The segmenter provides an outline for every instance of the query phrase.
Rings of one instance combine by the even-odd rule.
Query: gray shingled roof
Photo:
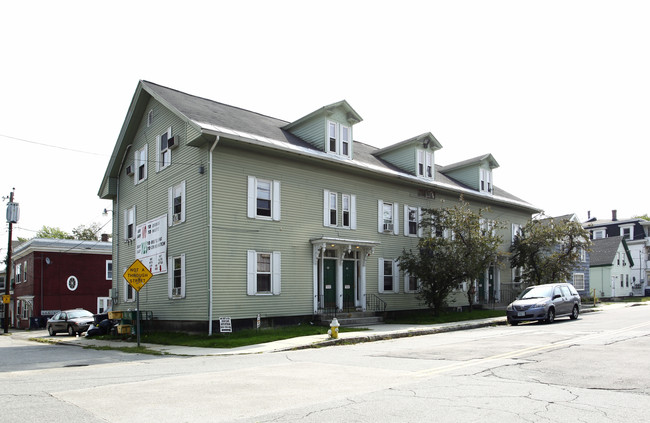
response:
[[[170,107],[175,110],[201,129],[226,128],[231,131],[243,134],[248,134],[282,143],[315,153],[320,152],[312,146],[289,132],[282,129],[290,122],[192,95],[146,81],[140,81],[144,88],[155,95]],[[369,145],[353,140],[354,159],[350,162],[371,169],[381,169],[406,176],[407,174],[372,154],[380,149]],[[441,173],[443,166],[435,166],[435,183],[443,184],[461,192],[469,190],[468,194],[474,194],[476,191]],[[521,199],[495,186],[493,200],[521,203],[517,205],[536,210],[533,206]]]
[[[605,266],[612,265],[615,259],[620,245],[623,240],[623,236],[615,236],[617,237],[612,237],[597,239],[593,240],[592,250],[590,254],[590,266],[594,267],[599,266]]]

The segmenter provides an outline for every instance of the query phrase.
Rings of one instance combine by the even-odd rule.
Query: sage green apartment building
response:
[[[513,232],[540,210],[493,185],[493,172],[499,165],[490,153],[445,167],[434,164],[441,145],[431,133],[421,134],[381,149],[354,140],[354,129],[363,119],[345,100],[329,105],[289,122],[188,94],[141,80],[137,87],[100,188],[99,197],[113,201],[113,286],[111,293],[115,310],[135,309],[135,293],[121,275],[138,258],[155,276],[139,291],[140,310],[151,311],[158,327],[217,332],[219,317],[227,317],[244,327],[260,316],[262,320],[288,320],[340,310],[393,311],[423,308],[416,296],[417,282],[400,271],[397,260],[402,251],[417,246],[421,209],[457,205],[461,196],[474,208],[489,207],[488,218],[505,223],[503,251],[509,249]],[[501,290],[516,279],[507,262],[490,267],[478,284],[477,301],[499,300]],[[458,290],[455,306],[466,304],[465,294]]]

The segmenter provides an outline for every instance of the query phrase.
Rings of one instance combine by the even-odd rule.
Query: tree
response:
[[[639,218],[645,220],[650,221],[650,217],[647,213],[643,215],[634,216],[634,218]]]
[[[536,285],[569,280],[572,275],[572,270],[579,262],[583,251],[589,251],[591,244],[588,233],[579,222],[549,218],[530,220],[516,237],[510,249],[511,254],[511,268],[522,268],[521,277],[523,281]]]
[[[72,232],[75,239],[82,240],[86,240],[95,241],[99,240],[98,232],[101,228],[98,223],[93,223],[87,227],[85,225],[81,225],[73,229]]]
[[[74,239],[74,237],[66,232],[57,227],[49,227],[45,225],[36,233],[36,238],[45,238],[68,239]]]
[[[496,235],[497,222],[489,222],[483,218],[484,209],[473,212],[461,197],[461,203],[452,208],[424,209],[421,221],[424,236],[419,239],[417,252],[404,250],[399,258],[400,268],[411,276],[415,276],[419,281],[418,296],[435,314],[439,315],[450,293],[465,281],[473,282],[491,265],[497,261],[497,250],[502,241],[501,237]],[[473,283],[469,283],[468,296],[471,307],[473,300]]]

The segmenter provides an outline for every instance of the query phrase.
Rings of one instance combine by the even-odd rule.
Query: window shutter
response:
[[[160,157],[161,151],[160,147],[161,137],[160,135],[156,137],[156,154],[155,159],[156,167],[156,171],[157,173],[160,169]]]
[[[256,251],[252,250],[248,250],[247,253],[247,295],[256,295],[256,270],[257,262]]]
[[[328,190],[324,190],[324,194],[323,213],[323,224],[325,227],[329,226],[329,195],[330,191]]]
[[[403,217],[404,215],[403,226],[403,230],[404,236],[408,236],[409,234],[409,212],[408,205],[405,204],[403,207],[404,212]]]
[[[382,258],[378,258],[378,292],[380,293],[384,293],[384,259]]]
[[[409,274],[406,270],[403,275],[404,287],[404,291],[405,293],[409,293],[410,292],[409,287]]]
[[[128,232],[128,209],[125,209],[124,211],[123,234],[123,239],[125,240],[129,239],[127,238]]]
[[[357,229],[356,214],[356,195],[351,195],[350,198],[350,228],[354,230]]]
[[[168,190],[168,227],[172,226],[173,222],[173,203],[174,191],[172,186]]]
[[[393,206],[393,219],[394,223],[393,226],[393,230],[395,235],[399,235],[399,207],[398,203],[394,203]]]
[[[274,179],[273,184],[272,201],[272,219],[275,221],[281,221],[281,211],[280,188],[280,181],[275,181]]]
[[[378,200],[378,231],[379,233],[383,233],[383,202],[382,200]]]
[[[135,172],[133,180],[134,180],[134,185],[138,185],[138,178],[140,159],[140,153],[137,149],[134,152],[134,172]]]
[[[252,176],[248,176],[248,190],[247,213],[247,218],[256,218],[256,178]]]
[[[186,217],[186,182],[182,180],[180,187],[181,192],[180,193],[182,201],[181,206],[181,222],[184,222]]]
[[[418,237],[422,237],[423,236],[422,219],[422,208],[420,207],[418,207],[417,214],[417,233]]]
[[[168,298],[171,299],[173,298],[173,259],[170,255],[168,258],[167,274],[168,272]]]
[[[273,252],[272,255],[272,287],[271,287],[273,295],[280,295],[281,291],[281,252]]]
[[[185,298],[186,286],[186,279],[185,275],[186,271],[185,260],[185,254],[182,254],[181,257],[181,298]],[[169,269],[168,267],[168,271],[169,273]]]
[[[392,264],[393,274],[393,292],[395,293],[399,293],[399,286],[400,288],[399,279],[399,264],[397,260],[393,260]]]
[[[145,145],[144,150],[144,156],[145,160],[144,173],[143,180],[146,180],[148,176],[148,145]]]

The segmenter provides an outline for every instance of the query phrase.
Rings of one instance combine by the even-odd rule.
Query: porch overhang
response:
[[[335,248],[348,247],[349,251],[372,250],[381,243],[376,241],[375,241],[330,237],[319,237],[310,239],[311,244],[315,246],[319,246],[327,248]]]

